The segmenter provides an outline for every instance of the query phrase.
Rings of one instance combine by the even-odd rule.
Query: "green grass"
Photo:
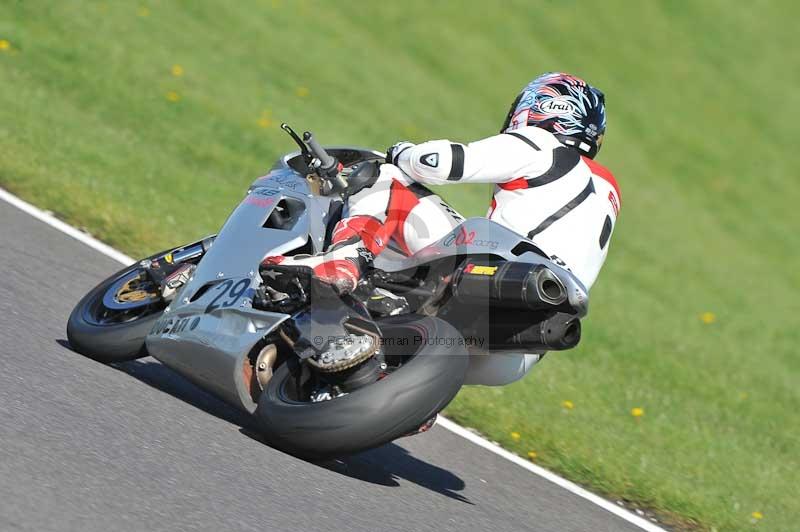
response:
[[[0,185],[136,256],[215,232],[250,181],[292,146],[276,126],[282,120],[314,130],[322,141],[383,147],[403,138],[471,140],[495,133],[515,92],[538,72],[555,69],[577,72],[605,90],[608,98],[609,129],[599,161],[612,168],[621,183],[624,205],[607,264],[592,293],[592,308],[579,349],[549,355],[527,379],[506,388],[466,388],[447,413],[523,455],[535,449],[536,461],[613,498],[626,498],[686,522],[720,530],[797,530],[800,435],[800,359],[797,355],[800,224],[795,148],[800,99],[795,22],[800,8],[791,1],[551,2],[253,2],[29,2],[0,0],[0,37],[11,45],[0,53]],[[486,189],[450,188],[444,193],[467,215],[485,212]],[[716,322],[705,325],[698,316],[713,312]],[[181,77],[170,74],[175,63],[184,69]],[[633,407],[645,409],[640,419],[630,415]]]

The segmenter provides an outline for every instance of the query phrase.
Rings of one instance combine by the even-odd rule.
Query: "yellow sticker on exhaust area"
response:
[[[493,276],[496,272],[498,268],[497,266],[474,265],[468,269],[467,273],[479,275]]]

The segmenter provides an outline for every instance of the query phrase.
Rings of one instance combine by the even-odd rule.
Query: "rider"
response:
[[[601,146],[606,126],[604,94],[581,79],[564,73],[545,73],[530,82],[514,100],[499,134],[466,145],[445,140],[435,140],[416,145],[403,141],[390,148],[377,180],[371,185],[349,196],[344,216],[334,230],[331,247],[325,252],[314,256],[268,257],[264,263],[311,268],[319,279],[332,284],[341,292],[353,290],[372,258],[393,242],[399,251],[410,254],[441,238],[463,221],[463,217],[422,185],[469,183],[494,183],[495,187],[487,217],[530,239],[557,263],[569,269],[590,289],[606,257],[621,203],[619,188],[611,172],[593,160]]]

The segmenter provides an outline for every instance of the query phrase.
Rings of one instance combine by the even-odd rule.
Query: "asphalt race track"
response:
[[[259,441],[249,417],[223,404],[148,357],[114,367],[102,365],[69,350],[64,327],[71,308],[83,294],[121,265],[9,204],[0,201],[0,531],[117,531],[206,530],[301,531],[305,530],[492,531],[634,531],[642,529],[572,493],[442,428],[340,461],[321,464],[308,463],[272,449]]]

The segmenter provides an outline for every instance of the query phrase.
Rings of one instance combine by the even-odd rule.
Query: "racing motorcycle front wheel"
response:
[[[287,362],[277,368],[261,396],[256,413],[267,441],[273,447],[308,460],[324,460],[351,454],[379,446],[416,431],[443,409],[455,396],[463,383],[468,363],[468,355],[459,332],[445,321],[434,317],[405,316],[379,322],[383,338],[383,347],[387,360],[394,360],[393,367],[383,378],[345,394],[315,402],[309,399],[304,383],[304,373],[299,364]]]
[[[162,312],[165,306],[161,297],[159,286],[150,279],[144,268],[138,262],[123,269],[106,279],[84,296],[72,311],[67,324],[67,337],[72,348],[83,355],[103,363],[122,362],[142,357],[147,355],[144,344],[146,336]],[[153,255],[151,259],[165,254]]]

